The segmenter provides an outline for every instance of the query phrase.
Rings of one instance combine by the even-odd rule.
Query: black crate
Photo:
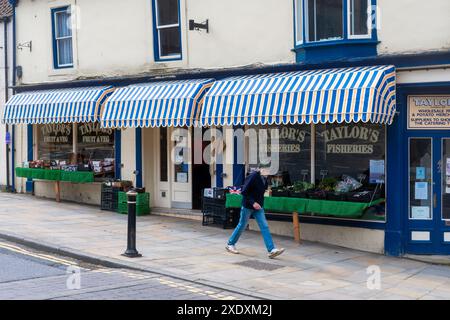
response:
[[[118,205],[118,193],[120,192],[121,188],[114,187],[103,184],[102,183],[101,200],[101,210],[116,211],[117,211]]]
[[[202,208],[203,220],[202,225],[205,226],[210,225],[219,226],[225,229],[229,228],[233,228],[238,224],[239,218],[240,210],[235,208],[225,208],[225,199],[218,198],[214,198],[202,197]]]
[[[220,227],[224,229],[228,229],[236,227],[239,221],[240,213],[240,209],[229,208],[224,210],[223,214],[215,214],[208,211],[203,211],[203,217],[202,226],[213,226]]]

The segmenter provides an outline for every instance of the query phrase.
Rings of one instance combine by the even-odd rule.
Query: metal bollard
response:
[[[140,257],[143,256],[137,252],[136,245],[136,204],[137,192],[133,190],[127,191],[128,214],[128,228],[127,245],[127,249],[123,255],[130,258]]]

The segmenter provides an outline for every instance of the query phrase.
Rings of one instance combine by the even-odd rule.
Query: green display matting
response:
[[[301,198],[275,197],[265,197],[264,202],[264,209],[268,212],[275,212],[288,213],[297,212],[301,214],[309,213],[322,216],[342,217],[353,218],[360,218],[364,215],[364,211],[371,206],[379,204],[385,201],[385,199],[377,199],[370,203],[363,203],[342,201],[320,200]],[[227,194],[225,206],[228,208],[240,208],[242,203],[242,196],[237,194]]]
[[[94,172],[81,172],[83,171],[72,172],[60,170],[39,169],[31,168],[16,168],[16,176],[19,177],[31,179],[36,179],[54,181],[62,181],[76,183],[90,183],[94,182]]]

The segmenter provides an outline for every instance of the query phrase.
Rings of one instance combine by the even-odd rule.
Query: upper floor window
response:
[[[159,61],[164,60],[176,60],[181,59],[181,32],[180,25],[179,4],[179,0],[153,0],[154,22],[155,60]]]
[[[370,25],[371,21],[369,15],[371,10],[370,5],[370,1],[364,0],[348,0],[348,22],[349,38],[365,38],[370,37]]]
[[[52,17],[52,23],[53,45],[54,67],[57,68],[64,68],[73,67],[73,57],[72,34],[71,15],[70,11],[70,7],[62,7],[62,8],[51,9]]]
[[[371,4],[371,0],[294,0],[295,14],[295,31],[296,35],[295,40],[297,45],[304,43],[312,43],[316,42],[367,38],[371,38],[370,16]]]
[[[314,41],[333,40],[342,39],[343,35],[343,0],[307,0],[307,19],[308,23],[306,27],[308,31],[307,36],[308,41],[312,42]]]

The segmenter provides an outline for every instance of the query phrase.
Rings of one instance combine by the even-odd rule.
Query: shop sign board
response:
[[[72,144],[72,124],[45,124],[40,127],[42,138],[42,142],[49,144]]]
[[[110,144],[114,143],[114,133],[113,129],[109,128],[101,128],[101,127],[99,122],[89,123],[83,123],[78,125],[78,143],[97,144],[101,143],[102,144]]]
[[[408,129],[436,130],[437,129],[450,129],[450,95],[430,96],[419,95],[417,96],[408,96]]]

